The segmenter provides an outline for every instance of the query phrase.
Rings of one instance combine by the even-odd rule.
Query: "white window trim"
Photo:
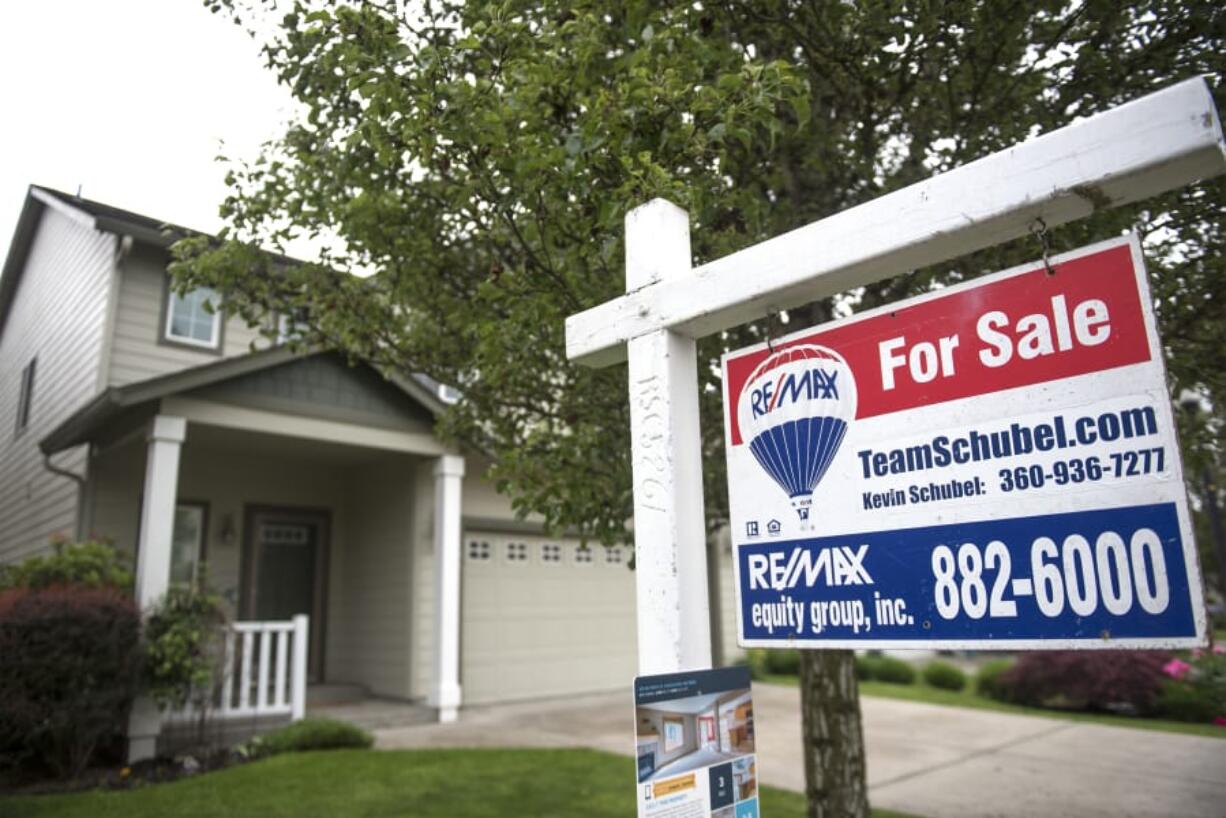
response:
[[[163,338],[172,344],[181,344],[215,352],[221,348],[222,312],[220,308],[214,310],[211,315],[212,319],[212,326],[210,336],[210,341],[206,342],[195,338],[177,335],[172,332],[174,313],[174,303],[177,293],[173,288],[168,288],[165,306],[165,323],[163,329]]]

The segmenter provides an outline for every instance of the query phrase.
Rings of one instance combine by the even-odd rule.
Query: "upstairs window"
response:
[[[36,365],[37,359],[33,358],[21,372],[16,416],[15,433],[19,435],[28,427],[30,421],[35,379]]]
[[[212,350],[219,350],[221,345],[221,314],[217,306],[219,300],[215,291],[210,288],[201,287],[182,295],[169,291],[165,332],[166,341]]]
[[[303,338],[308,328],[306,308],[297,307],[286,313],[277,314],[277,344],[283,344]]]

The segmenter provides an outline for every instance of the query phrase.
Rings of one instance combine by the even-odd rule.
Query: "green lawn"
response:
[[[1159,731],[1226,739],[1226,729],[1215,725],[1113,715],[1042,709],[1000,702],[974,693],[969,687],[961,692],[936,689],[918,680],[909,686],[875,681],[860,681],[860,692],[866,696],[888,698],[932,704],[996,711],[1051,719],[1091,723],[1110,726]],[[798,686],[798,676],[768,675],[763,682],[791,686]]]
[[[237,818],[310,818],[317,817],[376,818],[396,816],[464,818],[554,818],[626,818],[635,814],[634,760],[590,750],[532,750],[335,751],[289,754],[185,780],[127,791],[111,791],[49,796],[0,797],[0,814],[8,818],[51,816],[59,818],[186,818],[190,816]],[[762,794],[762,814],[770,818],[803,818],[803,796],[766,788]],[[875,811],[876,818],[902,818],[899,814]]]

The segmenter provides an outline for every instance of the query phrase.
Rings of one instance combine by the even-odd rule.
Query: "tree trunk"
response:
[[[803,745],[809,818],[868,818],[869,809],[867,794],[865,754],[858,689],[853,651],[848,650],[800,650],[800,677]]]
[[[1205,466],[1202,472],[1202,501],[1205,511],[1209,518],[1211,537],[1215,545],[1216,555],[1218,559],[1218,583],[1219,591],[1226,599],[1226,527],[1223,523],[1217,500],[1217,489],[1213,477],[1213,469],[1209,466]]]

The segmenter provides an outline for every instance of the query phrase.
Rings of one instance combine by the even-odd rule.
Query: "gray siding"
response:
[[[78,502],[76,483],[46,471],[36,443],[67,416],[95,395],[100,386],[98,375],[103,357],[107,299],[114,267],[115,239],[47,207],[43,214],[0,343],[0,562],[16,561],[45,550],[52,535],[75,536]],[[21,435],[14,435],[21,371],[36,355],[38,360],[29,426]],[[83,474],[86,461],[84,447],[56,455],[55,464]]]
[[[362,425],[426,434],[433,432],[433,417],[423,408],[406,398],[403,392],[387,382],[371,368],[362,365],[350,366],[337,354],[319,354],[190,392],[190,396],[224,403]]]
[[[412,596],[414,567],[413,538],[414,459],[405,457],[348,472],[346,481],[349,491],[345,508],[348,522],[345,543],[333,552],[338,562],[331,573],[329,619],[329,680],[360,683],[376,695],[400,699],[413,697]]]
[[[108,385],[118,386],[214,362],[220,357],[214,352],[162,343],[168,257],[163,250],[138,243],[120,265],[120,274],[109,369]],[[256,329],[249,328],[240,320],[232,319],[225,322],[222,353],[226,357],[248,353],[253,345],[262,348],[266,345]]]

